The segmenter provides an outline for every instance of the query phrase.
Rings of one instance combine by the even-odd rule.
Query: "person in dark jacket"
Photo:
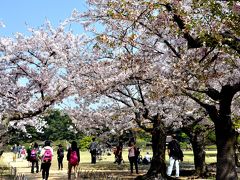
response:
[[[67,154],[68,166],[68,179],[71,179],[71,176],[72,168],[74,168],[74,173],[76,179],[77,177],[77,169],[80,161],[80,157],[79,148],[77,147],[77,143],[76,141],[72,141],[71,146],[68,150]]]
[[[183,159],[183,154],[181,148],[180,150],[180,145],[178,141],[176,139],[176,135],[174,135],[176,134],[172,135],[172,139],[169,143],[168,146],[169,162],[170,160],[169,166],[167,171],[167,175],[170,176],[171,176],[174,163],[175,163],[176,171],[176,175],[175,175],[177,179],[179,176],[179,161],[182,161]]]
[[[63,165],[64,151],[63,146],[60,144],[59,144],[57,152],[58,167],[58,170],[62,169],[61,170],[63,169]]]
[[[35,141],[33,148],[31,149],[30,156],[30,160],[32,164],[31,167],[31,173],[34,173],[34,167],[36,167],[36,173],[40,172],[39,171],[39,162],[38,164],[39,160],[39,156],[40,152],[39,151],[38,145]]]
[[[97,149],[97,141],[96,143],[95,138],[92,138],[92,142],[90,144],[89,148],[91,155],[91,162],[92,164],[96,164]]]

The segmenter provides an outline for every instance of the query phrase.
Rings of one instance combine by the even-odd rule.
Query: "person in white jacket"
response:
[[[51,164],[53,154],[53,150],[51,146],[50,145],[50,141],[45,141],[44,147],[42,149],[40,153],[40,155],[42,163],[41,165],[42,175],[43,180],[47,180],[49,176],[49,172]]]

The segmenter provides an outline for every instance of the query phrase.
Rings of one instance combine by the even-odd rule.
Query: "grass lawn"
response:
[[[128,154],[127,149],[124,149],[123,153],[123,157],[124,163],[121,165],[114,164],[114,156],[113,154],[109,155],[111,156],[103,155],[101,160],[97,160],[97,164],[91,164],[91,156],[89,152],[87,151],[81,151],[80,154],[80,164],[79,168],[82,170],[121,170],[123,169],[128,170],[129,168]],[[191,151],[183,151],[184,155],[184,158],[183,163],[186,164],[193,164],[194,162],[193,152]],[[216,151],[206,151],[206,162],[207,164],[211,163],[216,162]],[[52,168],[57,169],[57,164],[56,155],[55,153],[54,158],[52,165]],[[145,170],[146,170],[150,167],[145,165],[140,165],[140,169]],[[67,166],[66,153],[63,162],[65,167],[67,167]],[[140,152],[143,158],[146,153],[146,150],[144,150]],[[167,164],[169,158],[166,152],[166,160]],[[147,151],[151,153],[150,154],[151,156],[153,152]]]
[[[114,176],[120,177],[124,176],[125,178],[130,176],[130,167],[127,156],[128,154],[127,149],[124,149],[123,154],[123,158],[124,162],[120,165],[114,164],[114,154],[108,155],[103,155],[101,160],[97,160],[97,164],[91,164],[91,156],[88,151],[84,151],[80,152],[80,164],[79,166],[80,174],[85,175],[91,174],[102,173],[101,176],[108,173]],[[42,175],[38,173],[34,175],[30,173],[30,167],[28,167],[28,161],[24,160],[17,159],[17,162],[12,162],[12,152],[4,152],[4,158],[0,160],[0,167],[3,167],[6,162],[11,162],[12,165],[17,167],[17,171],[21,173],[25,174],[32,180],[32,179],[36,180]],[[57,175],[59,177],[67,176],[67,171],[68,163],[66,157],[66,151],[65,156],[63,162],[64,166],[63,171],[59,171],[57,161],[56,149],[54,149],[54,154],[50,171],[51,177],[57,179]],[[180,167],[186,169],[193,167],[193,151],[184,151],[184,159],[183,163],[181,163]],[[216,161],[216,151],[206,151],[206,162],[211,163]],[[146,173],[150,165],[145,165],[139,164],[139,170],[140,174]],[[146,150],[142,150],[140,154],[144,157]],[[166,154],[166,163],[168,164],[169,157]],[[151,156],[152,152],[148,150]],[[134,178],[136,174],[130,177]]]

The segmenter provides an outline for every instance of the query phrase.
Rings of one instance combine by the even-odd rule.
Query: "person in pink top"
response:
[[[137,148],[135,147],[135,143],[132,141],[130,141],[128,145],[128,156],[130,164],[131,173],[133,173],[133,163],[135,166],[136,172],[138,175],[138,169],[137,156],[138,158],[137,152]]]

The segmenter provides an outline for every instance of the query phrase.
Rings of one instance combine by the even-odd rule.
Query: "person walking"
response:
[[[53,155],[53,150],[51,146],[50,145],[50,141],[45,141],[44,146],[42,149],[40,154],[42,162],[41,166],[42,174],[42,179],[44,180],[48,180],[50,167],[51,167],[51,163]]]
[[[68,150],[67,156],[68,164],[68,179],[71,179],[71,176],[72,168],[74,168],[74,173],[76,179],[77,177],[77,169],[80,161],[80,157],[79,148],[77,147],[77,143],[76,141],[72,141],[71,146]]]
[[[128,156],[130,164],[131,174],[133,173],[133,164],[135,165],[135,169],[137,174],[138,174],[138,165],[137,160],[139,152],[137,152],[137,149],[134,142],[132,141],[130,141],[128,145]]]
[[[170,176],[171,176],[174,164],[175,164],[176,172],[175,177],[178,178],[179,176],[179,161],[182,161],[183,159],[183,154],[178,141],[176,139],[176,135],[174,135],[176,134],[172,135],[172,140],[169,142],[168,147],[169,163],[168,169],[167,171],[167,175]]]
[[[31,168],[31,173],[34,173],[34,167],[36,167],[36,173],[40,172],[39,171],[39,162],[38,164],[39,160],[39,153],[38,144],[35,142],[32,149],[31,150],[30,156]]]
[[[21,158],[22,160],[26,158],[27,154],[27,150],[26,152],[25,146],[22,146],[21,153]]]
[[[58,167],[58,170],[62,169],[61,170],[63,169],[63,165],[64,151],[63,146],[60,144],[59,144],[57,152]]]
[[[18,150],[18,148],[17,144],[13,144],[15,145],[11,148],[13,153],[13,162],[16,162]]]
[[[89,147],[91,155],[91,162],[92,164],[96,164],[96,160],[97,150],[97,142],[95,142],[95,138],[92,138],[92,142],[91,142]]]

